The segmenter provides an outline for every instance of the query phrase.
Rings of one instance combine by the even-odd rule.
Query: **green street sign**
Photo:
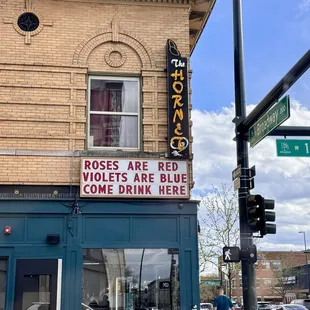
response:
[[[251,127],[250,126],[249,135],[250,147],[254,147],[257,144],[266,136],[273,130],[281,124],[290,117],[290,103],[289,94],[273,105],[273,107],[269,110]]]
[[[278,156],[285,157],[310,157],[310,140],[284,140],[280,139],[282,140],[276,140],[277,154]]]
[[[210,286],[220,285],[220,281],[205,281],[205,285]]]

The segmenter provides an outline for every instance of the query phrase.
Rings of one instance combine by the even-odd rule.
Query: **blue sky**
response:
[[[310,0],[252,0],[243,2],[244,55],[246,87],[246,98],[248,104],[257,104],[310,47]],[[234,101],[233,70],[232,8],[232,0],[217,0],[213,11],[191,58],[191,66],[193,70],[192,88],[193,92],[192,100],[194,108],[202,110],[216,110],[228,105]],[[296,99],[302,101],[304,105],[310,106],[309,93],[310,72],[307,72],[289,92]]]
[[[231,173],[236,166],[236,155],[234,138],[234,126],[231,122],[234,116],[233,44],[232,32],[232,0],[217,0],[215,7],[191,58],[191,67],[193,71],[192,83],[193,125],[194,178],[195,184],[193,196],[208,195],[212,190],[212,186],[220,187],[222,183],[232,186]],[[247,108],[249,112],[275,85],[308,50],[310,46],[310,0],[243,0],[244,58]],[[274,137],[267,137],[256,146],[249,150],[250,164],[256,166],[255,188],[252,192],[276,201],[277,227],[277,235],[267,235],[260,244],[260,248],[266,250],[303,250],[303,240],[298,232],[302,230],[306,231],[308,241],[310,245],[310,157],[296,158],[283,158],[277,157]],[[291,97],[291,118],[284,125],[310,126],[310,69],[288,92]]]

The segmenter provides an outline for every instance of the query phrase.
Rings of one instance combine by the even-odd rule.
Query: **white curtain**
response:
[[[122,116],[120,126],[120,134],[119,147],[129,147],[138,148],[138,115],[136,116]],[[138,112],[138,99],[137,82],[128,82],[124,81],[122,89],[122,112]]]

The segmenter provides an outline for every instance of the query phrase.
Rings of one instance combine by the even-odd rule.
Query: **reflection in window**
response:
[[[28,275],[24,275],[24,286],[25,290],[23,293],[22,305],[22,309],[25,310],[34,305],[41,305],[44,310],[50,310],[50,275],[44,275],[30,274]]]
[[[1,258],[0,259],[0,310],[4,310],[5,308],[5,299],[6,291],[7,273],[7,259]]]
[[[151,309],[174,310],[179,308],[179,282],[178,251],[175,249],[85,249],[83,256],[83,293],[82,310],[89,308],[101,310],[106,309],[124,310]]]

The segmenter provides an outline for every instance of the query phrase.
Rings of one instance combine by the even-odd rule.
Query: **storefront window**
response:
[[[7,274],[7,259],[3,258],[0,258],[0,310],[4,310],[5,308],[5,298],[6,292]]]
[[[135,310],[139,309],[146,310],[151,309],[174,310],[179,309],[179,276],[178,253],[177,249],[85,249],[83,256],[83,294],[82,309],[112,310]]]
[[[26,309],[26,310],[30,309],[32,310],[31,306],[36,305],[42,305],[42,309],[50,310],[50,275],[26,274],[24,277],[23,283],[25,290],[22,297],[22,309]]]

